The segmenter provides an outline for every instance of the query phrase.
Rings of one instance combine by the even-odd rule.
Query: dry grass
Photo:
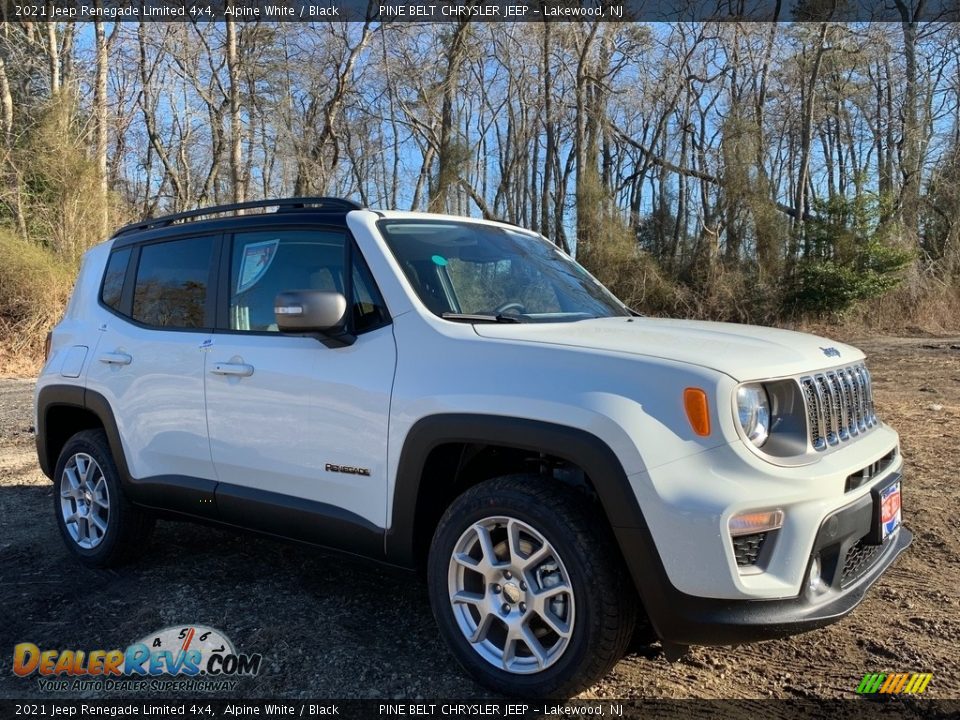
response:
[[[0,224],[0,376],[36,375],[42,362],[44,338],[61,316],[69,296],[83,252],[103,239],[108,227],[125,217],[115,196],[103,194],[99,173],[87,150],[89,126],[73,94],[67,92],[31,113],[29,131],[13,149],[10,159],[20,186],[17,190],[27,223],[18,232]]]
[[[880,297],[862,304],[844,319],[844,323],[858,326],[869,332],[911,336],[955,334],[960,330],[960,287],[934,278],[909,278],[904,284]]]
[[[618,217],[599,218],[596,234],[603,241],[583,244],[578,249],[578,258],[586,268],[632,308],[651,315],[734,322],[817,330],[821,333],[837,335],[880,334],[899,336],[934,336],[960,333],[960,289],[955,282],[912,268],[899,286],[878,297],[860,302],[847,312],[817,317],[793,317],[785,312],[782,302],[782,289],[775,278],[762,279],[748,269],[703,257],[696,264],[695,276],[678,281],[662,269],[653,257],[639,249],[629,228]]]
[[[59,319],[67,302],[77,268],[73,263],[58,260],[52,252],[0,229],[0,345],[0,376],[35,376],[42,362],[44,340],[47,333]]]

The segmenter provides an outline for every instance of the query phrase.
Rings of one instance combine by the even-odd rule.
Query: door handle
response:
[[[215,363],[211,371],[214,374],[228,376],[232,376],[247,377],[252,375],[254,371],[254,367],[248,364],[234,363]]]
[[[120,352],[103,353],[99,358],[102,363],[116,365],[129,365],[132,361],[132,357],[128,354]]]

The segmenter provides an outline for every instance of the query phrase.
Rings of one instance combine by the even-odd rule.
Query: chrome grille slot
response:
[[[859,428],[856,419],[856,405],[854,393],[852,375],[849,368],[845,368],[838,371],[838,376],[841,382],[844,401],[846,409],[845,419],[845,423],[849,436],[855,436],[859,434]]]
[[[831,389],[831,385],[825,375],[821,374],[814,377],[820,392],[818,400],[821,404],[821,411],[826,423],[827,434],[826,438],[828,445],[836,445],[839,441],[839,422],[836,416],[836,405],[833,400]]]
[[[821,450],[826,447],[825,430],[822,416],[819,409],[818,396],[816,386],[812,378],[804,378],[801,382],[804,392],[804,397],[807,411],[808,425],[808,430],[811,443],[816,450]]]
[[[820,451],[847,441],[865,432],[877,424],[874,408],[870,375],[864,364],[859,364],[830,370],[801,378],[800,382],[806,404],[809,439],[814,449]]]
[[[860,394],[860,432],[867,430],[867,417],[870,413],[870,407],[867,402],[867,396],[869,389],[867,383],[866,368],[854,367],[853,372],[857,379],[857,387]]]
[[[831,392],[831,401],[833,402],[837,420],[837,432],[839,441],[845,441],[850,439],[846,396],[838,372],[830,371],[827,376]]]

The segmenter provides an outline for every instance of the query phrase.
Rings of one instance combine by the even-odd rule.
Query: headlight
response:
[[[765,388],[760,384],[742,385],[737,391],[737,405],[739,421],[748,439],[758,448],[762,446],[769,436],[770,424],[770,404]]]

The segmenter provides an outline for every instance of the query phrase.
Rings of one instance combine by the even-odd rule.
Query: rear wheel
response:
[[[572,488],[534,476],[511,476],[483,482],[456,499],[441,519],[433,539],[428,566],[428,579],[432,608],[442,633],[459,663],[480,683],[502,694],[530,696],[569,696],[587,688],[605,675],[622,656],[630,640],[636,619],[636,600],[614,540],[598,507]]]
[[[59,528],[69,550],[85,564],[100,567],[116,565],[132,558],[144,548],[153,525],[152,517],[129,503],[122,493],[118,471],[111,455],[106,436],[102,430],[86,430],[72,436],[64,446],[57,463],[54,478],[54,505]]]

